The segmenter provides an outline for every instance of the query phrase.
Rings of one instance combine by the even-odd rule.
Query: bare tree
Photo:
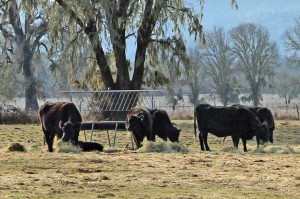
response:
[[[289,57],[288,58],[289,62],[295,64],[299,65],[300,63],[300,59],[299,55],[300,51],[300,17],[295,20],[295,25],[284,32],[284,43],[287,51],[293,52],[291,53],[293,54]]]
[[[253,24],[242,24],[233,29],[229,32],[233,41],[233,51],[238,59],[238,67],[243,74],[245,79],[248,83],[249,89],[247,100],[252,101],[254,106],[257,106],[262,96],[262,90],[267,84],[267,80],[273,78],[274,72],[274,66],[276,66],[278,57],[278,50],[275,42],[270,41],[270,36],[268,32],[264,27]]]
[[[32,61],[35,55],[39,50],[42,38],[47,32],[48,21],[45,15],[45,10],[43,10],[38,5],[37,1],[20,1],[14,0],[6,1],[2,0],[0,6],[0,31],[5,40],[4,45],[2,45],[2,54],[5,58],[1,60],[3,65],[12,65],[19,66],[20,70],[16,69],[14,72],[21,71],[25,81],[24,85],[25,89],[25,98],[26,104],[25,109],[32,109],[37,110],[39,107],[37,101],[37,83],[36,78],[34,75],[34,68],[32,64]],[[45,7],[45,2],[40,3]]]
[[[294,71],[295,72],[287,72],[287,68],[283,68],[277,72],[275,84],[275,88],[279,95],[285,99],[285,102],[284,102],[287,108],[290,104],[292,99],[294,99],[298,97],[300,93],[300,86],[298,82],[299,82],[299,76],[298,72]]]
[[[207,47],[203,55],[203,60],[206,65],[207,71],[207,75],[210,80],[213,91],[220,99],[225,107],[230,102],[236,102],[237,98],[236,86],[237,82],[235,76],[235,69],[233,63],[235,59],[235,55],[231,50],[228,38],[227,38],[223,28],[216,28],[215,26],[214,30],[206,35]]]
[[[195,48],[189,50],[189,61],[184,64],[185,80],[186,83],[190,91],[189,98],[191,103],[195,106],[200,103],[199,98],[200,92],[203,88],[206,75],[204,67],[203,58],[203,50],[200,48],[195,47]]]

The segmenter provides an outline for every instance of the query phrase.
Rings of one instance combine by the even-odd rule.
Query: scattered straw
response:
[[[9,147],[8,146],[8,151],[13,152],[14,151],[23,152],[27,152],[27,151],[24,145],[23,145],[19,143],[11,143]]]
[[[122,150],[112,147],[107,147],[109,148],[104,148],[104,150],[103,151],[107,153],[112,153],[119,152]]]
[[[265,147],[260,147],[254,150],[253,149],[253,153],[268,153],[285,154],[299,154],[300,152],[300,146],[283,146],[273,145],[269,145]]]
[[[171,149],[176,152],[181,152],[185,153],[189,152],[189,151],[188,147],[180,143],[169,143],[168,141],[168,145],[172,148]]]
[[[179,143],[163,142],[155,142],[147,141],[145,142],[144,142],[142,147],[137,150],[137,152],[141,153],[150,152],[170,153],[173,152],[187,152],[189,151],[187,147]]]
[[[82,148],[81,148],[78,146],[73,145],[71,142],[64,142],[60,140],[56,142],[56,144],[57,152],[62,153],[60,152],[64,153],[68,153],[72,152],[73,153],[77,153],[82,152]]]

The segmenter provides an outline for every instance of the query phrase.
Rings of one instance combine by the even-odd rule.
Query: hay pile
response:
[[[265,147],[260,147],[256,149],[253,150],[253,153],[268,153],[285,154],[300,154],[300,146],[285,146],[273,145],[269,145]]]
[[[70,152],[74,153],[78,153],[82,152],[82,148],[78,146],[73,145],[71,142],[63,142],[60,140],[56,142],[56,144],[57,152],[62,153],[60,152],[65,153],[70,153]]]
[[[147,141],[145,142],[144,142],[142,147],[137,150],[136,152],[140,153],[153,152],[168,153],[177,152],[181,152],[185,153],[190,151],[189,150],[187,147],[180,143],[162,142],[157,142]]]
[[[16,151],[21,152],[27,152],[27,150],[24,145],[23,145],[19,143],[11,143],[8,148],[8,151],[12,152]]]

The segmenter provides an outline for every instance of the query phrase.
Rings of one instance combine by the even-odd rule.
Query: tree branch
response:
[[[92,19],[88,20],[88,22],[86,28],[83,22],[71,8],[62,0],[56,0],[57,3],[68,12],[69,12],[71,18],[75,20],[77,25],[81,27],[87,35],[93,47],[93,50],[96,56],[98,66],[101,72],[101,74],[105,87],[107,88],[111,87],[113,89],[115,88],[115,84],[113,79],[112,77],[112,73],[109,66],[108,65],[103,48],[102,49],[101,43],[97,35],[96,21]]]
[[[24,37],[24,33],[22,27],[20,17],[16,12],[17,8],[18,10],[16,0],[13,0],[13,2],[9,9],[9,19],[10,23],[12,26],[17,36]]]

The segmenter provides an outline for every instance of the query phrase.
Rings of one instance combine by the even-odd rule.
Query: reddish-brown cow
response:
[[[70,102],[56,102],[52,103],[48,102],[40,107],[39,112],[39,117],[43,132],[44,132],[44,137],[47,143],[49,152],[53,152],[53,143],[55,135],[58,139],[62,139],[63,142],[67,142],[71,140],[72,144],[77,144],[82,120],[82,118],[78,110],[74,104]]]

